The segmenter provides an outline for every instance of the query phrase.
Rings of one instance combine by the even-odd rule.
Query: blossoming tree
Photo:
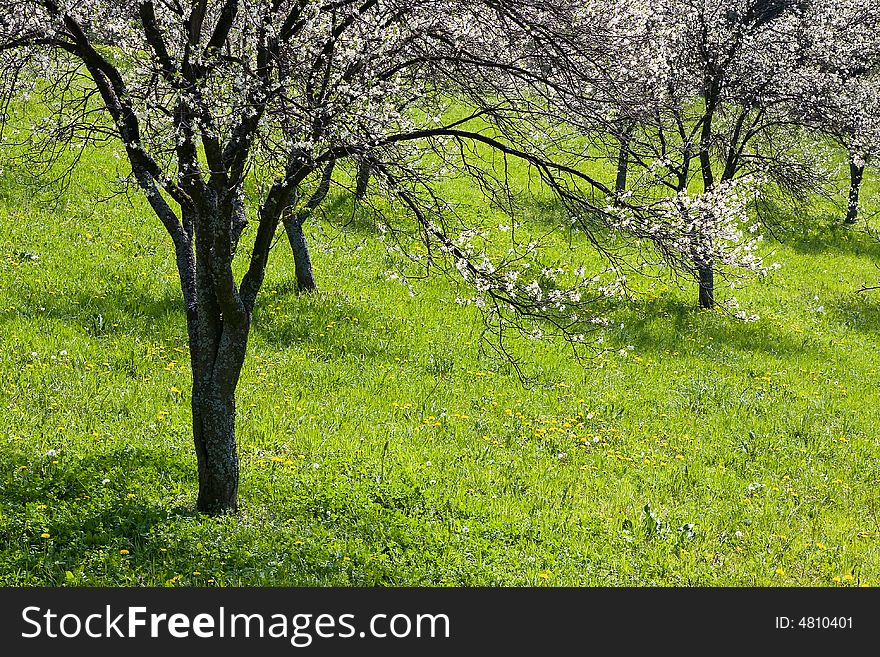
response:
[[[816,164],[823,153],[811,145],[810,122],[792,109],[811,101],[810,73],[822,47],[807,40],[814,30],[813,14],[795,0],[694,0],[585,2],[573,32],[586,36],[579,41],[580,66],[559,69],[570,81],[559,85],[554,101],[567,109],[574,124],[592,141],[584,156],[614,167],[619,231],[637,236],[662,234],[661,255],[669,263],[693,276],[699,284],[699,306],[709,309],[715,305],[715,272],[762,271],[763,263],[757,255],[759,225],[750,218],[749,207],[760,194],[776,189],[802,198],[824,182],[826,171]],[[626,206],[644,209],[653,203],[658,211],[651,222],[636,220]],[[609,136],[613,148],[603,147]]]
[[[849,182],[844,223],[853,225],[858,217],[860,193],[866,167],[880,153],[880,6],[870,0],[841,0],[833,3],[811,3],[805,13],[802,39],[807,55],[795,71],[798,81],[793,92],[792,114],[799,120],[828,136],[847,154]]]
[[[577,311],[596,295],[584,294],[584,276],[570,275],[564,286],[555,269],[540,266],[534,243],[491,250],[480,247],[483,235],[456,215],[436,184],[443,167],[454,166],[494,192],[498,209],[516,213],[501,191],[507,183],[497,172],[497,161],[517,160],[526,164],[567,207],[588,208],[595,181],[573,167],[539,134],[550,121],[529,90],[539,83],[533,71],[518,62],[529,47],[553,48],[559,16],[536,3],[457,0],[193,0],[189,3],[160,0],[1,0],[0,5],[0,54],[3,58],[4,92],[11,108],[24,97],[41,103],[43,114],[22,112],[18,120],[43,115],[19,148],[29,147],[26,157],[52,161],[75,146],[101,141],[119,144],[130,167],[130,178],[171,238],[186,314],[192,374],[192,422],[199,481],[197,509],[209,513],[237,508],[239,474],[235,419],[235,391],[244,363],[253,316],[276,232],[285,224],[294,250],[304,251],[303,222],[326,197],[336,169],[368,166],[385,196],[408,214],[401,224],[385,226],[393,237],[408,232],[419,236],[425,247],[408,255],[430,267],[443,268],[472,285],[471,300],[493,323],[529,329],[539,320],[577,341],[583,319]],[[551,273],[556,279],[547,290],[543,282]]]

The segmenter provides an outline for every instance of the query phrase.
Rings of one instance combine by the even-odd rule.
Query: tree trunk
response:
[[[361,162],[358,169],[355,196],[356,200],[362,200],[366,193],[371,175],[372,172],[371,167],[367,162]]]
[[[635,128],[635,122],[628,122],[624,128],[623,134],[618,137],[619,145],[616,180],[615,183],[615,195],[618,196],[627,190],[629,160],[629,147],[631,138]]]
[[[310,254],[303,227],[313,211],[322,203],[329,193],[333,173],[335,166],[335,160],[332,160],[325,165],[320,182],[311,197],[298,213],[285,213],[282,219],[294,259],[298,291],[313,291],[317,289]],[[369,167],[366,174],[369,178]]]
[[[194,445],[197,459],[199,489],[196,507],[200,513],[216,514],[236,510],[239,481],[239,464],[236,445],[235,422],[236,418],[235,393],[245,358],[250,328],[252,306],[244,302],[241,291],[250,291],[250,278],[246,275],[238,288],[233,274],[231,241],[216,239],[225,230],[234,229],[239,208],[218,193],[218,202],[209,204],[191,219],[196,228],[195,307],[190,335],[193,388],[191,401]],[[262,253],[260,245],[255,245],[254,254]]]
[[[703,309],[710,309],[714,308],[714,270],[711,262],[698,265],[699,295],[699,306]]]
[[[714,79],[706,85],[707,92],[705,96],[706,108],[700,138],[700,163],[704,192],[708,192],[713,189],[715,180],[712,165],[710,149],[713,137],[713,123],[715,110],[719,92],[718,83]],[[703,309],[714,309],[714,272],[712,260],[699,258],[696,263],[697,267],[699,288],[699,307]],[[698,239],[702,239],[698,232]]]
[[[237,454],[235,430],[235,405],[234,392],[225,394],[213,386],[206,390],[198,391],[194,385],[192,405],[194,442],[197,456],[199,488],[197,506],[199,512],[214,514],[236,510],[239,478],[239,463]]]
[[[235,393],[245,358],[250,327],[250,310],[238,316],[229,311],[220,317],[208,317],[212,309],[203,297],[200,304],[201,312],[199,338],[193,374],[192,409],[194,445],[197,457],[199,488],[197,506],[199,512],[215,514],[236,510],[239,479],[239,462],[237,453],[235,424],[236,418]]]
[[[291,215],[284,220],[285,230],[290,244],[294,259],[297,284],[300,291],[312,291],[317,289],[309,250],[304,233],[302,222],[298,221],[298,217]]]
[[[851,181],[848,199],[848,209],[845,221],[846,224],[854,224],[858,216],[859,201],[860,191],[864,173],[865,164],[858,165],[854,160],[854,156],[850,155],[850,171]]]
[[[621,142],[619,150],[617,168],[617,172],[615,184],[615,194],[619,196],[621,194],[626,191],[628,174],[629,157],[628,156],[628,146],[625,142]]]

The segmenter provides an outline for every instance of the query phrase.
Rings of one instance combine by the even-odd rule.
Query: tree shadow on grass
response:
[[[34,320],[48,326],[55,322],[60,322],[92,338],[108,338],[124,335],[133,335],[151,342],[159,342],[185,337],[186,330],[182,299],[176,294],[169,292],[163,295],[157,295],[141,290],[123,290],[109,294],[90,294],[86,289],[62,296],[52,295],[41,296],[37,302],[31,301],[27,307],[0,311],[0,324],[10,323],[21,318]]]
[[[837,211],[804,206],[798,209],[769,202],[765,202],[760,210],[763,215],[770,218],[766,223],[769,232],[775,240],[799,253],[808,254],[836,253],[842,255],[864,256],[880,260],[880,241],[870,234],[864,217],[855,225],[845,225]],[[870,212],[866,209],[863,215],[867,216]]]
[[[7,585],[151,586],[172,585],[203,586],[212,582],[233,585],[373,585],[394,583],[397,578],[438,580],[438,567],[419,549],[432,542],[430,554],[442,552],[441,536],[423,525],[435,510],[419,482],[402,474],[377,483],[363,472],[340,490],[309,477],[307,481],[292,470],[280,480],[266,476],[266,470],[247,466],[241,511],[218,517],[200,515],[168,494],[162,485],[147,486],[153,478],[169,475],[163,455],[150,452],[117,450],[71,461],[50,474],[42,464],[33,463],[32,476],[23,473],[14,452],[0,454],[0,475],[4,484],[0,519],[0,583]],[[118,456],[124,461],[118,467],[139,463],[130,469],[128,481],[115,479],[107,486],[93,483]],[[194,475],[178,461],[172,468],[172,478],[191,483],[189,494],[195,497]],[[392,558],[373,561],[371,555],[381,552]],[[76,480],[87,483],[85,489],[67,486]]]
[[[111,448],[88,452],[84,456],[64,455],[45,457],[8,450],[0,454],[1,517],[0,554],[4,567],[0,583],[31,583],[35,579],[41,584],[75,584],[85,571],[122,567],[123,550],[131,552],[151,544],[158,529],[195,516],[193,509],[174,500],[157,501],[155,497],[166,492],[167,488],[156,483],[169,479],[185,481],[193,476],[194,467],[186,460],[179,458],[179,451],[145,446],[118,445]],[[23,573],[24,581],[12,581],[9,575],[16,571]]]
[[[667,298],[641,301],[629,306],[617,316],[625,326],[621,331],[620,340],[632,345],[641,353],[658,355],[666,352],[691,353],[698,355],[709,349],[721,348],[746,353],[763,353],[781,357],[794,355],[816,348],[800,337],[780,331],[767,321],[746,322],[727,315],[724,311],[707,311],[684,305],[678,300]]]
[[[842,325],[854,331],[872,337],[880,336],[880,290],[869,290],[862,293],[855,293],[843,296],[837,300],[830,306],[829,311],[835,314],[839,319]]]
[[[286,279],[269,291],[257,305],[254,315],[254,337],[278,348],[297,346],[313,349],[324,359],[332,359],[352,355],[374,358],[398,355],[402,345],[396,345],[395,338],[400,334],[396,319],[382,315],[375,307],[369,307],[365,301],[354,299],[345,294],[332,291],[297,293],[295,279]]]
[[[326,207],[320,208],[317,214],[328,224],[337,230],[366,236],[379,234],[377,211],[366,204],[357,201],[346,189],[339,193],[328,203]]]
[[[253,337],[278,349],[307,347],[324,360],[353,355],[372,358],[387,354],[394,358],[403,346],[394,342],[398,332],[397,319],[382,316],[377,309],[339,292],[298,293],[295,278],[289,277],[269,287],[260,295],[254,312]],[[132,336],[149,344],[175,343],[184,348],[187,344],[186,321],[179,292],[168,286],[162,293],[139,289],[113,290],[108,294],[90,294],[87,289],[62,296],[42,295],[37,302],[31,301],[25,306],[18,305],[15,310],[0,310],[0,328],[25,320],[39,323],[43,332],[51,331],[53,324],[60,323],[93,340],[112,340]]]

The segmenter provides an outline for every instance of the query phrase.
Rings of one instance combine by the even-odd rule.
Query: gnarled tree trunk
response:
[[[200,390],[194,385],[192,401],[193,433],[197,459],[199,487],[197,505],[199,512],[215,513],[236,509],[238,501],[239,463],[237,454],[235,424],[235,395],[226,393],[213,386]]]
[[[239,465],[236,441],[235,393],[244,362],[250,329],[252,306],[240,293],[252,286],[246,277],[239,291],[232,276],[232,251],[217,247],[217,236],[235,229],[243,215],[242,207],[222,197],[191,217],[185,214],[186,222],[196,227],[196,242],[194,276],[194,289],[184,297],[195,301],[192,310],[187,312],[192,372],[192,397],[191,401],[193,436],[197,462],[199,488],[197,502],[197,511],[213,514],[236,510],[238,505]]]

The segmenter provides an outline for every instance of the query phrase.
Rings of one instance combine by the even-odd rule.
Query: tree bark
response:
[[[707,81],[705,99],[706,105],[700,137],[700,151],[699,156],[704,191],[708,192],[715,186],[715,180],[712,166],[710,149],[713,136],[713,123],[716,106],[718,100],[719,88],[717,80],[713,79]],[[703,309],[714,309],[714,270],[712,261],[700,258],[696,261],[699,289],[699,307]],[[702,239],[698,231],[697,240]]]
[[[357,180],[355,194],[355,199],[359,201],[363,199],[366,193],[373,168],[365,161],[360,163],[357,174]]]
[[[295,214],[288,212],[284,213],[282,219],[294,259],[297,283],[299,291],[313,291],[317,289],[310,254],[303,227],[313,211],[322,203],[329,192],[336,161],[332,160],[324,166],[321,179],[312,196],[301,210]]]
[[[199,490],[196,509],[203,513],[216,514],[237,509],[239,476],[239,463],[237,453],[235,429],[235,404],[234,393],[224,393],[217,388],[198,391],[194,385],[192,404],[194,442],[197,457]]]
[[[699,293],[699,306],[703,309],[713,309],[715,304],[714,297],[714,270],[712,262],[702,264],[698,264],[698,271]]]
[[[313,291],[317,289],[309,250],[303,228],[303,223],[299,221],[297,216],[289,215],[284,220],[285,231],[288,237],[294,259],[297,284],[300,291]]]
[[[195,326],[190,338],[193,383],[191,400],[194,444],[197,460],[199,489],[196,507],[200,513],[217,514],[236,510],[239,481],[239,465],[236,443],[235,420],[235,393],[244,362],[250,328],[252,307],[245,303],[233,276],[231,239],[241,209],[229,195],[205,193],[207,200],[190,219],[196,230],[195,304]],[[248,287],[246,275],[241,290]]]
[[[848,208],[845,223],[850,225],[855,223],[858,217],[859,199],[861,186],[865,167],[864,163],[860,165],[856,163],[853,154],[850,157],[850,177],[851,179],[848,200]]]
[[[704,118],[704,122],[702,127],[700,141],[700,157],[699,157],[704,190],[708,191],[714,187],[714,174],[712,168],[710,147],[712,138],[712,132],[713,112],[708,112]]]
[[[629,162],[629,146],[631,138],[635,128],[635,122],[628,122],[624,129],[623,133],[618,137],[619,147],[616,178],[615,185],[615,195],[618,196],[626,191],[627,187]]]
[[[211,322],[203,322],[211,308],[206,304],[201,306],[199,351],[193,361],[196,365],[193,372],[192,415],[194,444],[197,457],[199,490],[196,509],[202,513],[216,514],[236,510],[239,479],[239,464],[236,442],[236,412],[235,393],[244,362],[250,326],[250,314],[248,310],[243,317],[221,317]]]
[[[629,157],[628,154],[628,147],[625,142],[621,142],[619,150],[617,168],[617,172],[615,184],[615,195],[619,196],[621,194],[626,191],[628,174]]]

